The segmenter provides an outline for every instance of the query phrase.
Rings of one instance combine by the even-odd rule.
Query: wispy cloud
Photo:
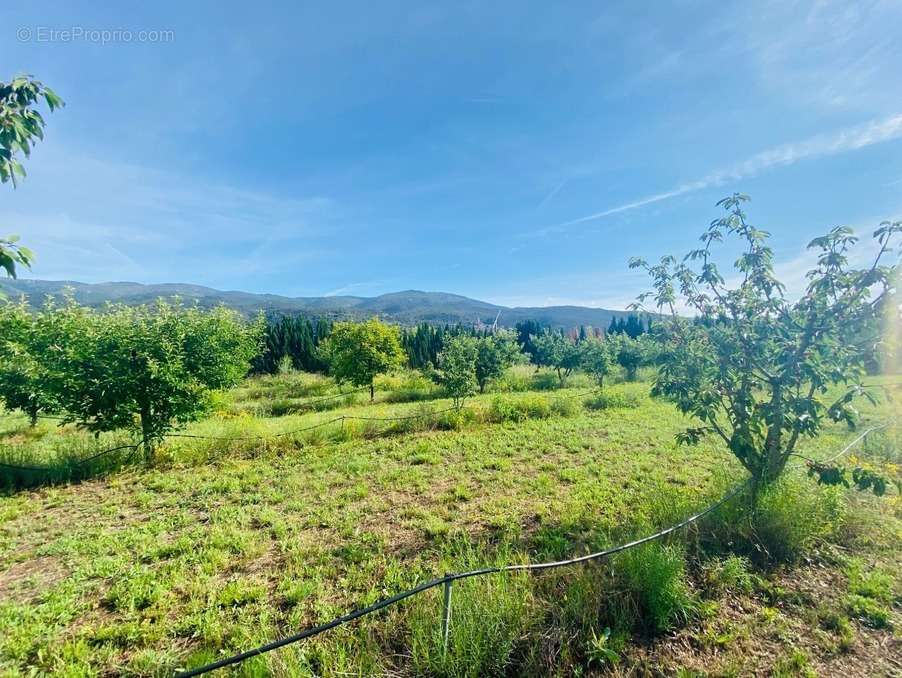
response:
[[[890,141],[902,137],[902,112],[883,119],[802,140],[781,145],[754,155],[731,167],[713,172],[698,180],[682,184],[669,190],[645,196],[636,200],[558,224],[535,232],[534,235],[545,235],[567,229],[572,226],[659,202],[692,192],[755,176],[774,167],[791,165],[803,160],[857,150],[869,146]]]
[[[365,281],[350,283],[324,293],[323,296],[329,297],[334,296],[343,296],[351,294],[353,292],[359,292],[363,290],[372,289],[377,286],[384,285],[384,281],[378,280],[372,280],[370,281]]]
[[[549,203],[564,187],[568,183],[568,179],[565,178],[557,184],[555,186],[552,190],[547,193],[539,204],[538,203],[537,209],[540,209]]]
[[[0,208],[0,220],[14,225],[39,254],[32,275],[47,278],[70,278],[94,282],[128,279],[151,281],[172,279],[197,281],[216,286],[229,286],[262,273],[296,272],[301,264],[323,254],[324,235],[332,224],[337,205],[321,195],[299,198],[269,193],[97,157],[57,147],[41,148],[40,166],[19,189],[6,198]]]

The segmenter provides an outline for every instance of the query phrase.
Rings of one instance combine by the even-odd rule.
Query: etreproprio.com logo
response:
[[[31,27],[23,26],[17,29],[16,37],[19,42],[64,43],[76,43],[80,42],[97,44],[130,43],[166,43],[175,41],[175,34],[173,30],[163,29],[146,29],[136,30],[121,28],[109,29],[74,26],[63,28],[44,26]]]

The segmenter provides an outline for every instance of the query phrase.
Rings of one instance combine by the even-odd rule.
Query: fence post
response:
[[[443,611],[442,626],[443,648],[443,652],[447,652],[449,638],[451,617],[451,600],[453,580],[449,579],[444,583]]]

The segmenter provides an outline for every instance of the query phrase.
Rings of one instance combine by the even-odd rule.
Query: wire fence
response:
[[[134,452],[142,446],[142,441],[134,444],[122,445],[106,449],[88,457],[70,462],[73,467],[81,467],[104,456],[120,451],[128,449],[133,450],[133,454],[129,455],[129,459],[134,456]],[[0,467],[18,471],[47,472],[55,471],[55,467],[45,466],[16,465],[0,461]]]
[[[647,536],[593,553],[565,560],[490,567],[448,574],[433,579],[322,624],[314,626],[259,646],[177,674],[177,678],[188,678],[205,674],[316,636],[335,628],[372,614],[426,591],[440,586],[444,588],[441,621],[442,640],[447,650],[451,622],[453,582],[460,580],[496,574],[523,571],[540,571],[572,566],[603,559],[611,556],[666,537],[696,522],[715,511],[748,488],[753,479],[749,478],[735,486],[720,499],[681,521]],[[836,461],[873,432],[885,428],[889,424],[881,424],[867,429],[829,459],[829,463]]]
[[[576,565],[597,560],[661,539],[690,525],[716,510],[745,490],[751,482],[751,478],[737,485],[721,498],[702,510],[673,525],[641,538],[600,551],[566,560],[490,567],[444,575],[436,578],[320,625],[315,626],[260,646],[178,674],[182,678],[201,675],[312,637],[376,612],[423,592],[440,586],[444,588],[442,620],[442,637],[447,646],[451,620],[451,600],[453,583],[463,579],[510,572],[546,570]],[[256,441],[293,435],[337,423],[351,420],[368,421],[404,421],[436,416],[461,408],[453,406],[439,410],[432,410],[416,414],[391,417],[376,417],[357,415],[343,415],[292,430],[256,436],[207,436],[199,434],[171,433],[165,437],[234,441]],[[831,464],[847,453],[870,434],[889,425],[881,424],[867,429],[832,456],[817,463]],[[139,442],[135,444],[115,446],[73,463],[82,466],[103,456],[127,449],[132,450],[129,461],[143,445]],[[16,465],[0,462],[0,467],[21,471],[46,472],[54,470],[50,467]],[[564,398],[583,398],[599,390],[598,389],[560,396]]]
[[[406,421],[425,418],[447,413],[461,408],[454,406],[447,408],[409,415],[390,417],[370,417],[358,415],[343,415],[310,425],[281,432],[248,436],[216,436],[175,432],[166,434],[164,438],[178,438],[220,441],[224,442],[259,441],[291,436],[334,424],[352,420],[363,421]],[[133,454],[128,457],[129,462],[143,443],[139,442],[135,444],[117,446],[103,450],[89,457],[71,462],[72,467],[81,467],[94,460],[125,449],[133,449]],[[48,473],[54,471],[56,467],[12,464],[0,460],[0,467],[16,471],[38,473]],[[344,398],[369,389],[369,385],[358,389],[324,397],[302,403],[304,407],[340,398]],[[600,391],[600,387],[558,397],[564,399],[582,398]],[[53,415],[37,415],[38,419],[66,421],[65,417]],[[818,460],[819,464],[830,464],[834,460]],[[886,386],[886,383],[872,386]],[[844,451],[836,456],[842,456]]]
[[[446,408],[426,411],[409,415],[378,417],[358,415],[343,415],[302,427],[280,432],[247,436],[220,436],[174,432],[166,434],[163,438],[176,438],[233,442],[243,441],[247,442],[268,440],[292,436],[334,424],[349,421],[399,422],[430,418],[454,411],[458,411],[462,408],[453,405]],[[118,446],[103,450],[89,457],[72,462],[72,466],[79,467],[97,459],[121,450],[141,447],[142,442],[134,444]],[[41,472],[48,473],[54,471],[56,467],[44,466],[17,465],[0,461],[0,467],[12,470],[37,473]],[[320,399],[311,402],[320,402],[341,397],[342,398],[369,389],[369,386]],[[559,396],[561,398],[581,398],[596,392],[599,389],[592,389],[587,391]],[[64,420],[61,416],[39,415],[43,419]]]

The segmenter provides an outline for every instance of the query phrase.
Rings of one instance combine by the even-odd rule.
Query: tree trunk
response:
[[[779,450],[772,454],[768,451],[764,459],[761,460],[761,464],[755,469],[750,469],[752,474],[751,489],[751,503],[753,507],[757,505],[759,496],[762,491],[778,480],[784,469],[787,462],[788,456],[781,453]]]
[[[142,440],[145,450],[145,457],[149,462],[153,457],[155,443],[153,437],[153,433],[151,421],[151,409],[149,405],[142,405],[140,413],[142,436]]]
[[[374,402],[374,384],[371,382],[369,386],[370,390],[370,395],[371,403]]]
[[[29,408],[29,413],[30,425],[33,429],[36,425],[38,420],[38,408],[34,406]]]

